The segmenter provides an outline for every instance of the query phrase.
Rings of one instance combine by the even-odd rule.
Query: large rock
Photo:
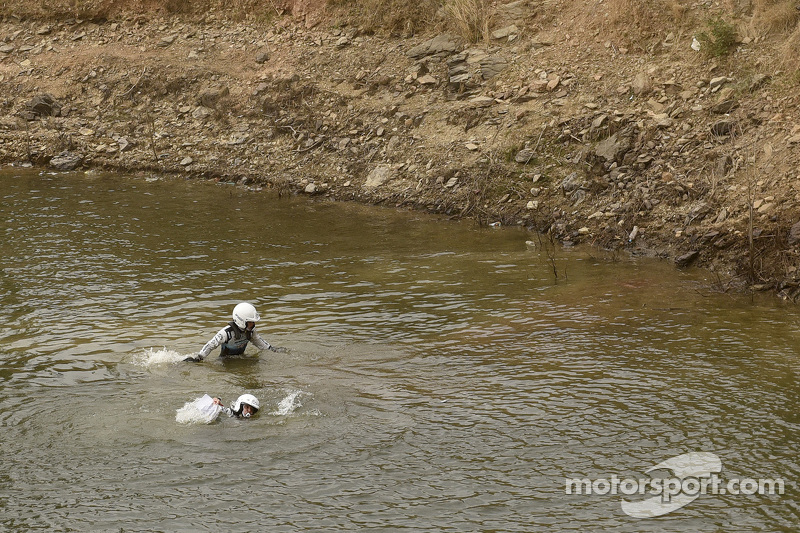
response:
[[[469,85],[472,78],[472,74],[467,63],[468,54],[463,52],[452,56],[447,60],[448,70],[448,79],[451,89],[459,90]]]
[[[61,106],[52,95],[46,93],[33,97],[27,104],[29,114],[28,118],[32,120],[39,117],[54,116],[59,116],[61,113]]]
[[[570,193],[577,190],[583,185],[583,181],[580,177],[577,172],[573,172],[562,180],[561,185],[562,190],[566,193]]]
[[[176,41],[178,37],[176,34],[166,36],[162,37],[157,46],[161,47],[162,48],[166,48],[170,46]]]
[[[675,259],[675,264],[680,268],[684,268],[690,266],[699,256],[699,251],[691,251],[676,258]]]
[[[789,232],[788,239],[788,244],[791,246],[796,246],[800,241],[800,222],[796,222],[791,228]]]
[[[135,142],[131,141],[124,137],[118,137],[117,141],[120,152],[125,152],[130,150],[136,145]]]
[[[499,5],[498,8],[505,16],[515,18],[521,18],[531,11],[532,8],[530,0],[517,0],[506,4]]]
[[[497,40],[502,39],[506,39],[511,40],[518,35],[519,31],[516,25],[513,24],[508,26],[501,28],[492,32],[492,38]]]
[[[724,115],[728,114],[734,110],[739,107],[739,103],[734,99],[732,98],[723,100],[716,104],[711,108],[711,112],[715,114]]]
[[[191,114],[192,117],[197,120],[203,120],[213,114],[213,110],[203,106],[199,106],[193,110]]]
[[[370,188],[376,188],[382,185],[393,177],[392,167],[389,165],[379,165],[369,173],[363,187]]]
[[[522,164],[527,164],[535,158],[536,154],[534,150],[529,148],[524,148],[518,152],[515,156],[515,162]]]
[[[662,129],[666,129],[672,127],[674,123],[673,119],[666,113],[661,113],[657,114],[653,114],[652,118],[657,128]]]
[[[731,134],[735,130],[736,126],[736,122],[733,120],[724,120],[717,122],[711,126],[711,131],[713,135],[718,136],[725,136]]]
[[[594,151],[596,156],[604,160],[608,163],[612,163],[613,161],[621,162],[624,156],[630,149],[630,139],[625,136],[621,136],[619,132],[618,132],[597,144]]]
[[[631,88],[634,94],[641,96],[650,93],[653,89],[651,80],[649,76],[645,73],[638,73],[635,77],[631,85]]]
[[[207,108],[214,108],[217,102],[221,99],[229,95],[229,89],[224,86],[208,88],[201,91],[198,98],[200,104]]]
[[[454,53],[458,50],[458,45],[448,34],[440,34],[432,39],[410,49],[407,53],[410,58],[419,59],[431,55],[442,53],[448,55]]]
[[[50,165],[57,170],[66,171],[70,171],[75,169],[81,164],[82,160],[81,156],[68,151],[65,151],[54,157],[50,161]]]
[[[502,57],[498,55],[490,55],[480,61],[480,67],[481,75],[484,80],[490,79],[500,73],[507,65],[507,61]]]

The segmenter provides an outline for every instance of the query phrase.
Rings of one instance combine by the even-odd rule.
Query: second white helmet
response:
[[[256,413],[259,410],[260,406],[259,400],[251,394],[244,394],[239,397],[234,404],[232,409],[236,414],[240,414],[242,412],[244,404],[250,405]]]
[[[236,305],[233,311],[232,316],[234,323],[241,329],[246,329],[246,322],[256,322],[260,320],[260,316],[253,305],[243,302]]]

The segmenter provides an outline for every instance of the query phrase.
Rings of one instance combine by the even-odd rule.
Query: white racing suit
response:
[[[240,416],[239,414],[235,413],[231,407],[228,407],[222,406],[221,412],[225,413],[227,416],[239,418]]]
[[[252,342],[255,346],[261,350],[273,349],[273,347],[260,336],[254,329],[248,332],[239,328],[232,322],[223,328],[210,340],[205,345],[198,354],[198,358],[201,360],[208,356],[216,347],[221,346],[220,357],[232,355],[239,355],[243,353],[249,342]]]

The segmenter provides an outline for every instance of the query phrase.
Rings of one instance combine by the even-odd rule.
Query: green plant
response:
[[[697,38],[701,45],[701,51],[712,57],[720,57],[729,54],[735,46],[737,41],[736,30],[734,26],[721,18],[712,19],[707,22],[708,30],[697,35]]]

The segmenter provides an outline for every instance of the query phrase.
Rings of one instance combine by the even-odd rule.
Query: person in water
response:
[[[192,362],[200,362],[210,354],[216,347],[221,346],[220,357],[242,354],[250,341],[260,350],[270,350],[274,352],[284,351],[283,349],[274,347],[262,338],[255,330],[255,323],[261,318],[254,306],[248,303],[243,302],[236,305],[232,314],[232,321],[205,344],[196,357],[189,356],[183,361]]]
[[[219,398],[213,398],[213,403],[222,407],[222,411],[226,413],[229,417],[244,418],[248,418],[256,414],[260,407],[260,403],[256,397],[250,394],[244,394],[239,397],[231,407],[225,407]]]

